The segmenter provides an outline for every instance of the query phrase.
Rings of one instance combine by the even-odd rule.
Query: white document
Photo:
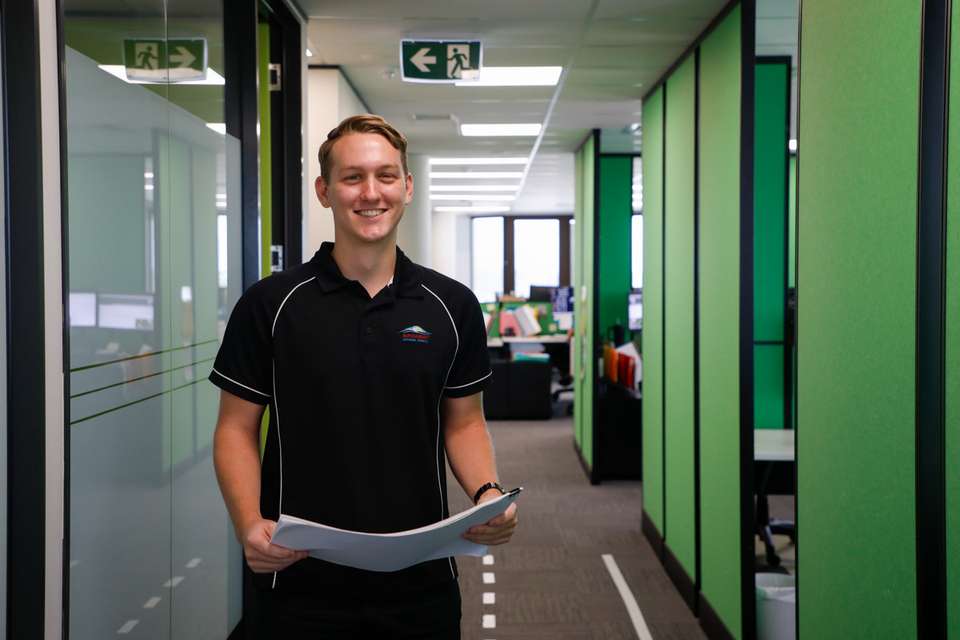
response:
[[[516,499],[521,489],[516,489],[504,495],[461,512],[437,523],[416,529],[394,533],[378,534],[345,530],[282,514],[272,537],[272,543],[294,550],[308,550],[311,557],[334,563],[372,571],[396,571],[425,561],[459,555],[483,556],[488,548],[462,538],[462,534],[472,526],[483,524],[504,512]]]

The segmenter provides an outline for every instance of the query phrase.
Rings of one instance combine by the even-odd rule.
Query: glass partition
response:
[[[226,638],[240,619],[241,554],[217,488],[211,461],[212,436],[217,414],[218,391],[206,381],[228,314],[241,290],[239,185],[227,180],[239,175],[239,142],[224,133],[223,3],[174,0],[105,1],[92,13],[81,0],[64,0],[67,148],[70,359],[70,463],[69,634],[72,639],[101,638],[130,633],[149,638]]]

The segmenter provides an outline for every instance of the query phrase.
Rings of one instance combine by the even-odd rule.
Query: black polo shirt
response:
[[[401,531],[430,524],[448,516],[443,432],[439,421],[442,397],[461,397],[481,392],[491,375],[481,308],[473,293],[461,283],[412,262],[398,249],[393,282],[371,298],[362,285],[343,276],[332,257],[333,243],[325,243],[308,263],[274,274],[249,287],[233,309],[210,379],[216,386],[249,401],[270,406],[269,428],[261,469],[261,514],[274,521],[282,513],[345,529],[377,533]],[[258,575],[259,585],[281,589],[373,593],[416,589],[457,577],[453,559],[435,560],[393,573],[368,572],[308,558],[277,574]]]

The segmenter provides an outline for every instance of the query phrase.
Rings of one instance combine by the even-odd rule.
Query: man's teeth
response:
[[[373,209],[371,210],[360,210],[356,212],[363,217],[375,217],[383,213],[385,211],[378,209]]]

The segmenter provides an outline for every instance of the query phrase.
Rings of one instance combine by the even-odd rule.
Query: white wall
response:
[[[406,209],[398,230],[398,244],[410,259],[419,264],[429,267],[433,265],[432,246],[432,212],[429,191],[429,164],[427,155],[408,155],[408,169],[414,178],[414,197]]]
[[[471,247],[470,230],[470,217],[466,215],[460,215],[448,213],[432,213],[431,241],[432,247],[432,268],[469,286],[471,265],[470,254]]]

